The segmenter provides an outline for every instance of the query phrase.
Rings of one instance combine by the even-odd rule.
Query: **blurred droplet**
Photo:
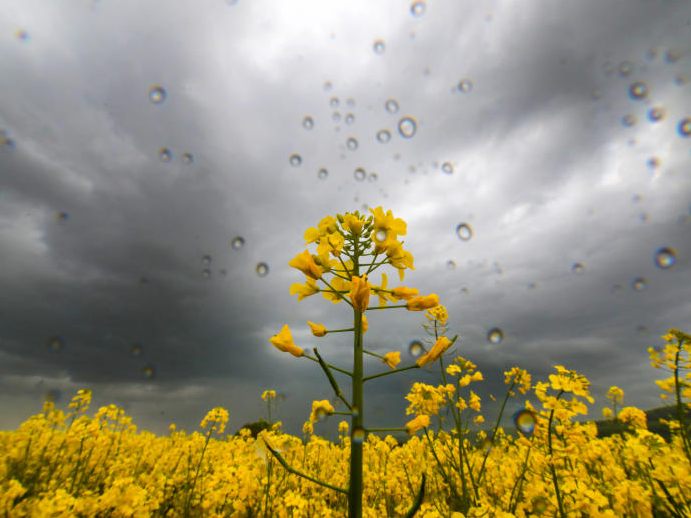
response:
[[[619,64],[618,71],[619,69],[619,75],[622,77],[627,77],[632,73],[633,69],[633,64],[628,61],[624,61]]]
[[[681,57],[682,55],[680,51],[676,49],[668,49],[665,54],[665,61],[668,63],[674,63],[678,61]]]
[[[648,113],[648,117],[651,122],[657,122],[663,119],[665,115],[665,108],[658,106],[649,109]]]
[[[366,176],[366,171],[361,167],[359,167],[355,169],[354,173],[354,177],[356,181],[364,181]]]
[[[424,353],[425,349],[422,343],[418,340],[414,340],[410,342],[409,347],[409,354],[414,357],[418,357]]]
[[[155,377],[156,373],[155,367],[150,364],[146,364],[142,369],[142,374],[148,379],[152,379]]]
[[[329,102],[329,104],[331,108],[335,108],[339,107],[340,103],[340,101],[338,97],[332,97]]]
[[[337,111],[334,111],[332,115],[332,121],[336,123],[340,122],[341,118],[341,114]]]
[[[154,84],[149,88],[148,96],[150,101],[155,104],[159,104],[163,102],[167,97],[167,93],[165,89],[160,85]]]
[[[663,247],[658,249],[655,253],[654,259],[656,266],[662,269],[667,269],[672,267],[676,262],[676,252],[673,248]]]
[[[165,147],[159,149],[159,160],[166,163],[171,161],[172,159],[172,153],[170,149]]]
[[[269,272],[269,267],[266,263],[262,262],[261,262],[257,264],[255,269],[258,276],[261,277],[265,277]]]
[[[397,101],[394,99],[388,99],[385,103],[385,108],[387,112],[392,114],[397,113],[399,109],[399,105]]]
[[[369,174],[368,179],[369,182],[376,182],[378,178],[378,176],[376,172],[373,172]]]
[[[573,273],[577,274],[579,275],[584,273],[585,268],[583,264],[579,262],[573,264],[571,269]]]
[[[679,135],[683,137],[687,137],[691,136],[691,118],[685,118],[680,120],[677,128]]]
[[[211,277],[211,270],[207,268],[206,268],[202,270],[202,276],[207,279]]]
[[[373,49],[375,53],[380,55],[384,53],[385,51],[385,44],[383,40],[376,40],[373,44]]]
[[[417,124],[415,119],[411,116],[408,116],[401,118],[398,124],[398,130],[400,135],[405,138],[412,138],[416,134],[417,128]]]
[[[632,285],[631,283],[632,287],[635,291],[643,291],[647,286],[646,280],[643,278],[637,278],[633,280]]]
[[[29,35],[27,31],[22,29],[20,29],[16,31],[15,35],[17,39],[24,42],[29,40]]]
[[[348,149],[352,151],[357,150],[358,146],[358,140],[353,137],[349,137],[346,142],[346,145]]]
[[[661,162],[659,158],[657,157],[650,157],[647,161],[646,163],[649,169],[656,169],[660,166]]]
[[[355,120],[355,116],[351,113],[348,113],[345,117],[345,122],[347,125],[351,125],[353,124]]]
[[[648,87],[646,83],[641,81],[638,81],[631,84],[629,88],[629,95],[631,99],[636,100],[640,100],[645,99],[648,95]]]
[[[328,176],[328,170],[325,168],[320,168],[318,171],[318,178],[322,180],[326,179]]]
[[[473,83],[471,80],[467,79],[463,79],[458,83],[457,88],[461,93],[469,93],[472,91],[473,87]]]
[[[302,163],[302,158],[299,154],[293,153],[295,154],[291,154],[289,158],[289,162],[291,166],[296,167],[300,166]]]
[[[142,355],[143,349],[142,345],[138,343],[136,343],[132,345],[130,349],[130,354],[134,357],[138,357]]]
[[[455,270],[456,266],[456,265],[455,261],[451,260],[448,260],[446,264],[447,269],[450,270]]]
[[[636,116],[632,114],[628,114],[624,116],[623,116],[621,120],[622,125],[626,127],[631,127],[635,125],[637,121]]]
[[[329,415],[323,408],[318,408],[315,413],[315,415],[317,419],[317,421],[321,422],[325,420]]]
[[[444,162],[441,166],[441,170],[446,174],[453,174],[454,170],[454,169],[453,165],[449,162]]]
[[[222,268],[222,269],[219,270],[219,272],[222,276],[226,276],[227,274],[227,270]]]
[[[377,131],[376,137],[377,139],[380,143],[385,143],[389,142],[391,138],[391,134],[388,130],[384,129]]]
[[[332,83],[330,81],[326,81],[323,86],[324,91],[331,91],[333,87]]]
[[[502,343],[504,337],[503,332],[501,329],[495,327],[489,330],[487,334],[487,339],[490,343],[497,344]]]
[[[462,223],[456,226],[456,233],[458,237],[462,240],[466,241],[470,240],[473,236],[473,231],[470,225],[466,223]]]
[[[531,411],[527,409],[521,409],[514,414],[512,419],[513,419],[514,424],[519,432],[528,437],[532,435],[535,429],[536,422],[536,418],[535,414]]]
[[[55,217],[58,222],[64,222],[68,220],[69,218],[69,213],[62,211],[60,211],[56,213]]]
[[[204,255],[202,258],[202,264],[206,266],[208,266],[210,265],[212,261],[212,257],[209,255]]]
[[[59,352],[63,349],[65,344],[64,339],[60,336],[56,335],[49,338],[48,343],[48,347],[54,352]]]
[[[351,441],[354,443],[363,443],[365,439],[366,433],[364,429],[362,428],[354,428],[352,432]]]
[[[191,153],[187,152],[184,152],[182,156],[182,161],[183,163],[188,165],[193,163],[194,161],[194,157]]]
[[[305,116],[302,121],[302,125],[305,129],[310,130],[314,127],[314,121],[312,117],[310,116]]]
[[[240,249],[244,246],[245,242],[244,238],[240,236],[236,236],[231,242],[231,247],[236,250]]]
[[[676,85],[681,86],[685,85],[689,82],[689,78],[686,74],[680,73],[675,76],[675,77],[674,81]]]
[[[375,233],[374,238],[377,243],[384,243],[387,237],[387,233],[386,230],[382,229],[378,229]]]
[[[426,9],[426,3],[423,1],[419,1],[419,0],[413,2],[410,9],[411,14],[415,17],[419,17],[423,15],[425,13]]]

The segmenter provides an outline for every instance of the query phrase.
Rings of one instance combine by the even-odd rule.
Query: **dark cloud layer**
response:
[[[691,116],[691,9],[683,2],[644,1],[582,2],[572,5],[453,2],[430,2],[420,18],[399,2],[215,2],[201,7],[193,2],[114,2],[104,0],[57,7],[34,1],[11,1],[0,16],[0,131],[0,376],[1,428],[14,427],[37,409],[48,391],[65,403],[78,388],[92,387],[97,403],[121,403],[142,426],[161,432],[172,421],[192,429],[212,405],[229,406],[235,426],[262,416],[261,391],[273,387],[283,394],[277,413],[294,433],[309,413],[309,401],[332,396],[321,372],[273,349],[267,339],[287,322],[303,347],[317,347],[330,360],[346,366],[350,360],[347,336],[316,339],[307,332],[306,319],[341,328],[349,316],[345,308],[314,297],[298,304],[287,288],[301,276],[286,263],[304,248],[302,232],[326,214],[383,205],[408,222],[406,245],[417,260],[405,283],[439,295],[449,310],[452,332],[461,334],[458,352],[478,363],[487,381],[482,395],[501,393],[501,371],[517,363],[542,378],[559,362],[588,375],[600,400],[611,383],[625,388],[628,403],[648,407],[659,404],[646,351],[671,326],[691,329],[691,217],[690,140],[678,133],[679,120]],[[367,409],[376,426],[392,426],[404,420],[404,394],[415,379],[437,382],[432,371],[372,382]],[[407,350],[410,340],[423,338],[421,314],[381,312],[371,315],[367,338],[372,350]],[[660,247],[674,248],[677,262],[670,269],[657,268],[653,256]],[[417,134],[405,140],[396,129],[405,114],[416,118]],[[646,84],[648,97],[636,101],[628,93],[635,80]],[[461,221],[472,225],[474,237],[463,242],[454,231]],[[164,102],[152,103],[148,91],[157,84],[166,89]],[[497,326],[505,334],[501,344],[488,343],[487,332]],[[357,166],[366,169],[369,179],[359,183],[352,174]],[[377,142],[376,133],[385,129],[393,135],[389,143]],[[652,107],[664,108],[661,121],[648,119]],[[383,104],[396,98],[400,111],[389,114]],[[383,54],[372,51],[378,38],[386,44]],[[266,276],[256,274],[259,262],[269,266]],[[302,126],[305,115],[315,121],[312,130]],[[357,150],[345,146],[349,136],[358,140]],[[300,165],[289,164],[291,154],[300,154]],[[170,151],[170,161],[159,159],[163,147]],[[241,235],[244,247],[230,246]],[[367,369],[382,369],[374,359]]]

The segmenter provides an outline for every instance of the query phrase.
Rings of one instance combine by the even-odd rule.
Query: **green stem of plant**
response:
[[[352,383],[352,407],[353,413],[351,423],[351,442],[350,475],[348,496],[349,506],[349,518],[362,518],[363,470],[363,441],[352,441],[352,434],[359,433],[364,429],[363,420],[364,410],[363,405],[364,401],[363,392],[364,387],[363,370],[363,344],[362,321],[363,313],[353,307],[354,315],[354,353]],[[359,276],[359,256],[360,250],[357,237],[354,243],[353,276]]]
[[[313,351],[317,359],[319,364],[325,373],[331,386],[334,391],[335,395],[344,403],[349,410],[353,410],[351,404],[345,397],[341,391],[335,379],[331,373],[328,365],[324,361],[315,347]]]
[[[328,333],[347,332],[355,331],[354,330],[354,328],[345,328],[343,329],[329,329],[326,331],[328,335]]]
[[[352,377],[352,373],[349,371],[340,368],[328,363],[325,364],[330,368],[328,369],[330,369],[341,373]],[[305,354],[302,356],[308,359],[317,363],[319,363],[318,359],[308,355],[309,354]]]
[[[552,424],[555,411],[556,410],[552,409],[548,421],[548,446],[550,458],[550,470],[552,475],[553,483],[558,504],[559,512],[561,518],[566,518],[566,516],[559,486],[554,460],[552,440]],[[557,402],[563,393],[563,389],[556,396]]]
[[[384,358],[383,356],[373,352],[363,349],[363,353],[383,360]]]
[[[407,304],[402,304],[404,305],[379,306],[369,307],[368,306],[367,311],[376,310],[392,309],[397,308],[407,308]]]
[[[513,380],[505,396],[501,406],[499,414],[491,435],[490,440],[494,445],[495,437],[506,405],[514,387],[517,381]],[[488,448],[484,455],[480,470],[477,479],[477,483],[480,484],[483,476],[490,450]]]
[[[681,392],[681,385],[679,381],[679,363],[680,355],[683,349],[684,340],[682,338],[678,338],[678,348],[675,357],[674,380],[675,385],[676,407],[677,418],[679,422],[683,448],[688,461],[691,463],[691,446],[685,421],[685,415]]]
[[[369,376],[362,378],[363,382],[382,377],[413,369],[419,368],[417,364],[410,366],[398,369],[396,369],[377,374]]]

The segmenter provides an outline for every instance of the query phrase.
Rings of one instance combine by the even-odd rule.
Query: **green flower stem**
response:
[[[341,391],[327,364],[324,361],[321,356],[318,352],[317,347],[312,350],[317,358],[319,364],[325,373],[331,386],[334,391],[335,395],[348,407],[348,409],[352,410],[352,407]]]
[[[406,428],[402,427],[395,427],[391,428],[367,428],[368,433],[369,432],[407,432]]]
[[[373,352],[366,350],[362,349],[364,353],[377,358],[384,360],[384,358],[383,356]]]
[[[355,329],[354,346],[354,362],[352,388],[352,405],[356,412],[353,411],[351,433],[363,428],[363,387],[364,383],[363,368],[362,312],[354,310]],[[351,440],[350,476],[349,493],[349,518],[362,518],[363,469],[363,442]]]
[[[325,332],[328,334],[329,333],[346,332],[349,332],[354,331],[354,328],[345,328],[343,329],[329,329]]]
[[[675,356],[674,379],[675,389],[676,409],[677,417],[680,426],[679,428],[682,440],[682,445],[686,456],[691,464],[691,441],[689,437],[685,421],[685,414],[681,391],[681,384],[679,380],[679,362],[681,353],[683,349],[684,340],[678,336],[678,339],[677,351]]]
[[[515,378],[511,384],[502,403],[497,420],[494,427],[492,431],[492,435],[490,439],[493,445],[495,438],[506,405],[514,387],[516,384]],[[489,455],[489,450],[488,448],[484,455],[480,470],[477,479],[477,483],[480,484],[481,483],[485,468],[487,459]]]
[[[331,286],[331,284],[323,277],[318,278],[327,285],[331,291],[337,294],[343,300],[349,305],[352,307],[352,303],[351,302],[348,298],[343,295],[341,291],[337,290]]]
[[[270,452],[278,461],[283,467],[287,471],[322,486],[344,494],[348,494],[348,490],[332,485],[310,476],[291,467],[280,454],[280,453],[272,448],[268,443],[269,442],[264,441],[264,443]]]
[[[548,447],[550,458],[550,468],[558,504],[559,512],[561,518],[566,518],[566,512],[565,512],[558,481],[554,460],[552,438],[552,424],[555,411],[556,410],[552,409],[548,421]],[[556,397],[557,402],[564,392],[564,391],[560,390]]]
[[[335,411],[330,414],[337,415],[346,415],[351,416],[353,412],[349,411]]]
[[[390,309],[399,308],[407,308],[407,304],[402,304],[404,305],[381,306],[369,307],[368,306],[367,311],[376,310]]]
[[[352,373],[351,372],[328,363],[326,363],[329,369],[333,370],[352,377]],[[305,354],[302,356],[312,361],[319,363],[319,360],[307,354]]]
[[[417,364],[402,368],[396,369],[373,375],[362,378],[363,382],[382,377],[413,369],[420,368]]]
[[[407,513],[406,512],[405,518],[413,518],[421,506],[424,498],[425,492],[426,474],[424,472],[421,479],[421,485],[416,497],[411,507]]]

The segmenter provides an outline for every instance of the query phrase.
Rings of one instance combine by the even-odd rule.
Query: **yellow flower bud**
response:
[[[367,279],[367,275],[363,275],[362,277],[353,276],[351,281],[352,285],[350,293],[350,296],[353,306],[357,311],[364,312],[367,308],[369,301],[370,291],[370,287]]]
[[[388,366],[392,369],[395,369],[402,359],[400,358],[401,354],[398,350],[394,352],[389,352],[385,354],[382,361]]]
[[[433,347],[425,354],[417,360],[417,364],[420,368],[429,363],[437,360],[452,344],[451,340],[444,336],[440,336],[437,340]]]
[[[412,435],[423,428],[430,426],[430,420],[429,416],[425,415],[420,415],[415,418],[407,423],[405,426],[407,433]]]
[[[270,343],[283,352],[287,352],[296,357],[301,357],[304,353],[303,349],[296,345],[293,341],[289,326],[286,324],[277,335],[275,335],[270,339]]]
[[[409,299],[406,304],[408,311],[420,311],[434,307],[439,304],[439,297],[435,294],[431,294],[426,296],[420,296]]]
[[[298,269],[308,277],[316,280],[320,278],[323,272],[323,271],[315,262],[310,252],[306,250],[295,256],[288,264],[292,267]]]
[[[306,323],[310,326],[312,334],[317,337],[323,337],[328,332],[324,325],[322,324],[316,323],[309,321]]]

